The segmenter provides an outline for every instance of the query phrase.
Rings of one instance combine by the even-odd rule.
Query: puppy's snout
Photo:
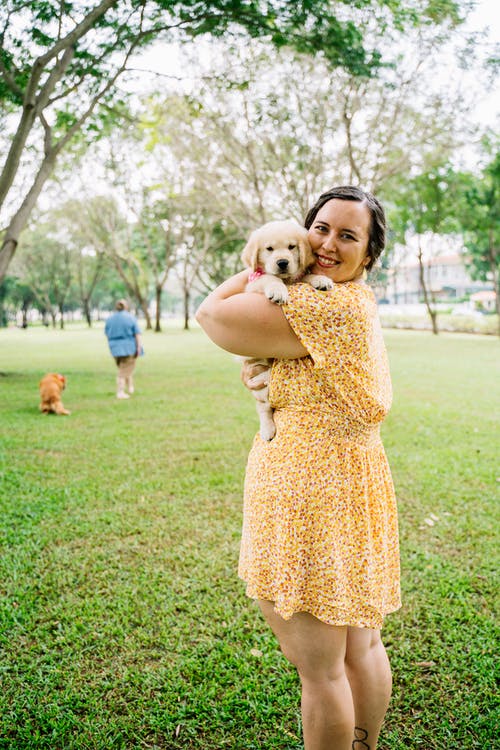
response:
[[[289,261],[285,259],[281,259],[277,261],[277,265],[281,272],[282,270],[283,272],[287,270],[289,265]]]

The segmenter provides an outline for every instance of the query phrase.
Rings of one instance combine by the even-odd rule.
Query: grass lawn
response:
[[[102,331],[74,327],[65,331],[0,329],[0,681],[0,748],[31,750],[191,749],[196,750],[300,750],[299,683],[236,577],[244,463],[257,425],[253,401],[239,382],[238,365],[197,330],[145,334],[146,355],[138,364],[135,396],[127,402],[114,399],[115,370]],[[499,734],[494,702],[496,626],[500,468],[498,462],[499,342],[491,337],[386,330],[395,391],[394,406],[383,432],[400,504],[404,607],[386,620],[385,637],[394,672],[394,694],[379,749],[463,750],[492,748]],[[47,371],[61,371],[69,378],[63,401],[73,414],[69,417],[42,416],[38,411],[38,380]]]

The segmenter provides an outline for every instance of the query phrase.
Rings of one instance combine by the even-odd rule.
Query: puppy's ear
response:
[[[258,253],[259,247],[257,230],[251,233],[251,234],[242,252],[241,258],[243,263],[248,267],[254,270],[257,268],[258,262]]]
[[[300,264],[302,269],[305,270],[314,263],[314,256],[309,242],[307,236],[307,230],[304,230],[299,239],[299,258]]]

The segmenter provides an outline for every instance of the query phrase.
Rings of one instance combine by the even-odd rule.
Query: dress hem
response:
[[[268,601],[273,604],[275,612],[286,621],[290,619],[293,615],[302,612],[310,614],[326,624],[339,627],[346,626],[382,630],[385,616],[397,611],[402,607],[401,602],[391,606],[381,612],[372,610],[371,615],[364,617],[351,617],[345,612],[345,608],[334,604],[325,605],[318,603],[301,601],[292,607],[284,607],[277,604],[275,596],[271,594],[259,593],[245,581],[245,579],[239,576],[247,584],[246,595],[249,599]],[[338,616],[328,615],[328,610],[337,610]],[[339,614],[343,611],[343,615]]]

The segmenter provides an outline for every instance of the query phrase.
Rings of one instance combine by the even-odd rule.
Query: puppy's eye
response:
[[[271,252],[275,249],[271,246],[267,246],[269,247],[266,247],[266,250],[270,252]]]
[[[292,250],[296,248],[296,245],[294,244],[290,244],[288,247],[289,250]]]

